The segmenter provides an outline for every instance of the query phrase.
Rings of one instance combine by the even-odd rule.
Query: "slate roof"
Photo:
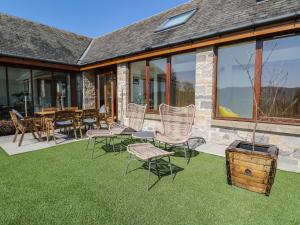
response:
[[[142,51],[147,49],[181,42],[185,40],[196,39],[197,37],[224,29],[247,24],[254,21],[264,20],[295,12],[300,10],[300,0],[268,0],[257,4],[255,0],[195,0],[187,3],[126,27],[104,36],[94,39],[88,51],[80,62],[82,64],[91,63]],[[198,8],[195,14],[184,25],[168,30],[160,32],[154,32],[160,24],[170,17],[194,8]]]
[[[255,0],[194,0],[128,26],[103,36],[93,39],[47,26],[4,14],[0,14],[0,55],[7,55],[37,59],[68,64],[72,64],[83,65],[114,58],[165,46],[172,45],[191,40],[195,40],[208,35],[216,35],[224,30],[236,27],[242,27],[260,21],[266,21],[273,18],[278,18],[290,14],[291,16],[300,15],[300,0],[267,0],[257,4]],[[175,28],[159,32],[155,32],[158,27],[162,23],[168,18],[197,7],[196,13],[184,24]]]
[[[0,54],[3,55],[14,56],[28,58],[42,60],[59,63],[68,64],[76,64],[88,46],[92,39],[87,37],[68,32],[48,26],[0,13]]]

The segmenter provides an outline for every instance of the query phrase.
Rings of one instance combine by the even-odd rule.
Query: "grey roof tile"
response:
[[[36,59],[67,64],[76,64],[92,39],[87,37],[68,32],[48,26],[36,23],[26,20],[0,13],[0,54],[5,55]]]
[[[149,18],[101,37],[95,39],[86,54],[84,58],[81,59],[80,64],[86,64],[113,58],[145,50],[146,48],[165,45],[195,38],[204,34],[248,23],[252,21],[266,19],[294,12],[300,10],[300,0],[270,0],[257,4],[255,0],[194,0]],[[198,9],[191,19],[185,24],[172,29],[160,32],[155,32],[159,25],[171,16],[172,16],[196,7]]]

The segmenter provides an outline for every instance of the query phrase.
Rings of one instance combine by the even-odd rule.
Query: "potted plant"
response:
[[[258,115],[268,116],[275,106],[280,86],[279,84],[276,91],[273,89],[269,96],[271,103],[268,112],[264,112],[260,107],[255,95],[253,95],[254,111],[254,121],[252,129],[252,136],[250,141],[238,140],[234,141],[226,150],[226,160],[227,180],[228,184],[232,185],[269,196],[275,178],[277,165],[277,161],[279,149],[274,145],[257,143],[256,138],[256,133],[258,125],[260,122]],[[249,69],[252,56],[251,55],[249,62],[245,67],[242,63],[238,63],[241,68],[245,71],[250,81],[252,87],[253,93],[255,93],[254,82]]]

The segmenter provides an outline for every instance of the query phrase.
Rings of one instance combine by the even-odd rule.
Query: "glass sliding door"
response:
[[[105,108],[107,115],[108,113],[109,118],[115,121],[117,118],[117,80],[115,75],[111,72],[103,74],[97,76],[98,88],[98,97],[97,95],[98,101],[98,107],[101,113]]]
[[[8,112],[9,108],[8,103],[7,89],[6,82],[6,68],[4,67],[0,67],[0,120],[3,119],[8,118],[9,116]]]
[[[164,58],[163,59],[159,59],[151,60],[149,63],[149,109],[152,110],[158,110],[159,105],[166,102],[166,72],[167,60],[168,59]]]
[[[33,82],[34,110],[37,111],[42,111],[44,107],[45,108],[54,106],[53,102],[52,101],[52,72],[43,70],[33,70],[32,73],[33,78]]]
[[[8,76],[9,103],[10,107],[11,107],[18,111],[23,115],[32,115],[33,113],[33,108],[31,82],[31,74],[30,69],[17,68],[11,67],[7,68]]]
[[[54,85],[53,90],[54,88],[54,93],[55,105],[56,107],[61,109],[62,108],[69,107],[71,106],[71,102],[70,83],[70,75],[66,73],[58,72],[54,72],[53,75],[53,79]]]

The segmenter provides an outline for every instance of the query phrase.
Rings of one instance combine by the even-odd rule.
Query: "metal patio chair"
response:
[[[185,157],[189,163],[192,151],[189,147],[188,141],[191,136],[192,126],[194,122],[195,112],[195,106],[191,105],[184,107],[176,107],[170,106],[166,104],[161,104],[159,108],[160,113],[161,117],[162,127],[163,128],[162,132],[156,131],[155,140],[160,143],[164,143],[166,149],[166,145],[170,145],[171,147],[176,146],[182,146],[184,151]],[[187,152],[190,151],[190,158],[187,157]]]

